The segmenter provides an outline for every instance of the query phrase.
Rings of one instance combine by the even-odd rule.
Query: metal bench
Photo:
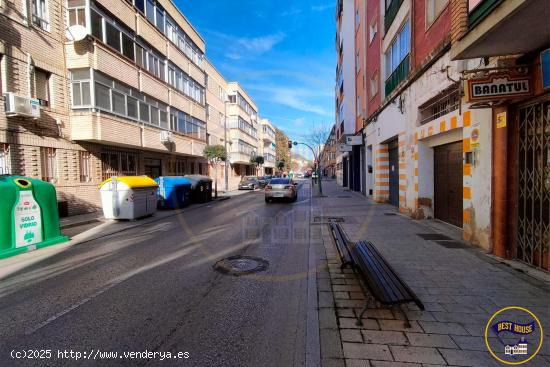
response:
[[[380,302],[387,305],[399,305],[404,303],[413,302],[423,311],[425,307],[415,294],[398,275],[391,266],[378,251],[372,243],[367,241],[358,241],[351,249],[351,256],[354,266],[360,273],[371,294]],[[365,305],[357,319],[357,325],[362,326],[362,317],[368,308]],[[410,328],[410,323],[405,312],[403,312],[405,317],[405,326]]]
[[[349,240],[345,232],[337,222],[333,221],[329,221],[329,225],[331,229],[341,261],[341,269],[345,268],[348,265],[354,265],[351,256],[350,249],[353,245]]]

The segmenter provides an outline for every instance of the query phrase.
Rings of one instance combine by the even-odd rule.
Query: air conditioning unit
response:
[[[4,93],[5,101],[5,111],[7,116],[20,116],[34,118],[40,118],[40,103],[38,99],[34,98],[30,98],[16,95],[12,92]]]
[[[173,133],[170,131],[161,131],[160,134],[160,139],[162,143],[169,143],[173,142]]]

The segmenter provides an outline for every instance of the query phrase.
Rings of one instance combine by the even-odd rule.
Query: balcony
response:
[[[392,0],[390,4],[386,10],[384,20],[385,32],[387,32],[394,20],[403,2],[403,0]]]
[[[550,43],[550,33],[548,29],[548,17],[542,14],[548,7],[548,0],[521,0],[513,1],[491,0],[482,0],[468,15],[468,29],[466,34],[459,40],[452,45],[451,54],[452,59],[461,59],[522,54],[547,47]]]
[[[77,141],[84,141],[116,146],[147,149],[164,152],[178,153],[195,156],[202,156],[206,142],[189,137],[179,133],[173,132],[174,143],[171,145],[160,142],[160,133],[161,129],[154,126],[139,124],[107,113],[86,111],[76,111],[71,113],[70,119],[71,133],[71,139]]]
[[[238,152],[230,152],[229,155],[229,160],[231,164],[246,164],[248,165],[252,163],[250,163],[250,159],[252,155],[246,153]]]
[[[387,79],[385,83],[385,93],[386,97],[390,95],[396,88],[407,76],[409,72],[410,68],[410,55],[407,55],[401,62],[398,66]]]

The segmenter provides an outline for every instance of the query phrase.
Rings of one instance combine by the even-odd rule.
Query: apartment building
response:
[[[5,97],[0,114],[1,142],[0,168],[2,172],[36,177],[56,184],[62,214],[75,214],[97,209],[100,203],[97,184],[111,176],[144,174],[153,176],[208,172],[207,162],[202,158],[202,152],[207,143],[206,128],[204,41],[174,4],[168,0],[99,1],[10,0],[1,2],[0,88]],[[39,116],[27,116],[8,102],[39,105]]]
[[[228,97],[227,110],[227,118],[230,134],[231,143],[228,152],[230,162],[236,175],[240,176],[251,175],[256,175],[256,166],[249,160],[254,157],[260,154],[259,135],[258,131],[259,127],[258,109],[256,105],[238,82],[229,82],[227,88]]]
[[[334,125],[331,130],[327,140],[323,146],[321,157],[320,168],[323,175],[327,177],[334,178],[336,177],[336,159],[337,149],[335,127]]]
[[[260,119],[260,152],[264,159],[264,163],[262,167],[263,171],[263,175],[273,175],[275,170],[276,160],[276,153],[275,148],[276,144],[275,137],[275,127],[269,120],[265,119]]]
[[[355,0],[338,0],[336,8],[336,38],[335,42],[336,54],[335,114],[336,134],[337,141],[343,143],[347,135],[355,135],[356,129],[356,92],[355,83],[356,77],[355,28]],[[361,168],[353,160],[357,162],[359,158],[353,153],[357,152],[338,151],[336,159],[336,175],[338,184],[358,190],[360,183],[356,185],[360,180],[359,170],[353,168]]]
[[[451,59],[462,61],[481,57],[485,62],[472,65],[468,63],[463,70],[465,99],[471,108],[485,108],[490,112],[470,121],[477,124],[482,134],[485,129],[492,139],[477,139],[477,133],[464,137],[464,144],[471,152],[472,167],[478,166],[477,158],[481,153],[492,155],[492,165],[485,166],[484,186],[472,185],[469,194],[473,199],[487,186],[492,187],[492,201],[487,214],[492,225],[486,230],[491,239],[490,249],[497,256],[518,260],[543,271],[550,271],[550,158],[550,34],[548,24],[550,13],[550,2],[543,0],[521,1],[473,0],[451,0],[452,23],[451,28]],[[474,239],[480,234],[474,229],[481,212],[479,206],[470,206],[464,213],[464,220],[470,228],[467,235]]]
[[[205,59],[204,63],[207,76],[206,101],[207,101],[206,110],[207,141],[209,145],[223,145],[228,152],[231,143],[228,122],[226,119],[226,112],[228,100],[227,91],[227,82],[223,76],[214,66],[211,62]],[[227,161],[221,163],[217,169],[217,176],[214,167],[209,166],[209,174],[211,178],[218,180],[218,189],[222,189],[225,191],[237,189],[240,176],[236,174],[232,166]]]
[[[485,249],[491,248],[491,208],[485,204],[491,200],[492,185],[486,174],[492,168],[491,127],[479,122],[491,115],[491,111],[483,106],[470,106],[461,96],[462,71],[484,62],[480,57],[457,61],[451,60],[451,11],[450,0],[368,0],[355,2],[355,19],[351,21],[355,29],[355,91],[356,95],[355,134],[362,134],[361,140],[346,137],[347,143],[344,147],[352,161],[358,150],[363,174],[360,181],[361,191],[378,201],[393,204],[402,212],[417,218],[434,218],[462,229],[465,239]],[[473,147],[470,141],[472,134],[476,138]],[[350,189],[358,186],[352,181]],[[364,115],[363,126],[359,122]],[[336,129],[338,141],[338,123]]]

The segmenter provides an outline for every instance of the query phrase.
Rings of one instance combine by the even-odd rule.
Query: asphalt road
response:
[[[254,192],[186,211],[182,214],[75,246],[35,264],[0,282],[0,365],[65,366],[83,365],[164,366],[300,366],[305,365],[307,289],[310,193],[308,183],[300,186],[298,202],[265,204],[262,192]],[[214,271],[213,264],[220,259],[235,255],[257,256],[270,262],[267,270],[246,276],[233,276]],[[161,360],[161,354],[144,358],[127,358],[122,352],[146,352],[179,353],[188,353],[188,358]],[[36,357],[31,359],[11,359],[15,352]],[[118,356],[106,359],[104,352],[117,352]],[[77,351],[82,359],[76,361]]]

